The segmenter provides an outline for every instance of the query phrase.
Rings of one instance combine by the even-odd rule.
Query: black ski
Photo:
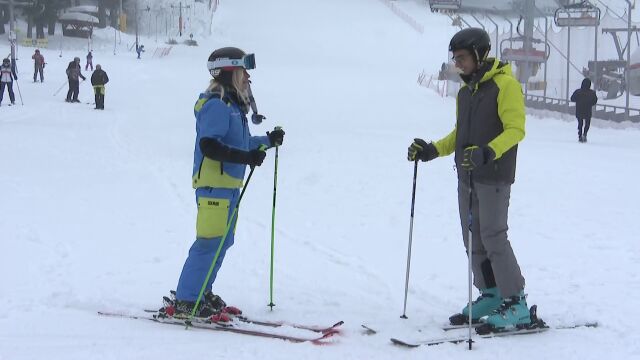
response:
[[[579,324],[556,326],[558,327],[549,327],[525,329],[516,329],[508,331],[496,332],[483,335],[475,335],[475,337],[484,338],[491,338],[508,336],[533,334],[545,332],[549,330],[559,330],[574,329],[584,327],[590,327],[594,328],[598,326],[598,322],[588,322]],[[432,339],[417,341],[406,341],[395,338],[391,338],[391,342],[394,344],[409,347],[413,347],[438,345],[446,343],[452,343],[456,344],[466,342],[468,342],[468,336],[461,336],[457,337],[449,337]]]
[[[417,341],[407,341],[394,338],[390,338],[393,344],[408,347],[413,347],[438,345],[446,343],[452,343],[456,344],[469,341],[469,336],[459,336],[457,337],[449,337],[425,340]],[[545,332],[551,328],[545,328],[525,329],[519,330],[515,330],[492,333],[484,335],[476,335],[476,337],[485,338],[501,337],[506,336],[531,334]]]
[[[463,329],[468,329],[468,325],[467,324],[463,325],[454,325],[446,324],[439,327],[444,331],[449,331]],[[365,324],[361,324],[361,327],[364,329],[363,332],[366,335],[373,335],[378,333],[379,331],[376,329],[370,326]],[[471,325],[474,329],[482,325],[484,323],[476,323]]]
[[[551,328],[542,320],[537,317],[537,306],[533,305],[530,310],[531,322],[532,323],[509,330],[500,330],[494,329],[488,324],[477,324],[476,329],[477,334],[476,337],[483,338],[490,338],[517,335],[535,334],[547,331],[551,329],[557,330],[568,329],[573,329],[581,327],[598,327],[598,322],[589,322],[580,324],[576,324]],[[430,346],[448,343],[460,343],[469,341],[469,336],[461,336],[457,337],[453,337],[415,341],[414,342],[401,340],[396,338],[391,339],[393,344],[409,347],[416,347],[424,345]]]

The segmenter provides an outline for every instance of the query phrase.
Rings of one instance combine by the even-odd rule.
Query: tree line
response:
[[[15,18],[24,20],[27,24],[27,38],[33,38],[33,31],[34,27],[36,38],[45,38],[45,27],[49,35],[55,35],[55,25],[63,9],[67,8],[72,6],[71,0],[15,0],[23,4],[14,6],[14,14]],[[108,26],[117,27],[120,4],[120,0],[97,0],[98,12],[99,28],[104,28]],[[0,34],[4,34],[8,31],[9,15],[9,4],[2,4],[0,7]],[[136,0],[123,0],[123,6],[133,4]],[[109,9],[109,16],[106,14]],[[28,5],[23,5],[24,3],[28,3]]]

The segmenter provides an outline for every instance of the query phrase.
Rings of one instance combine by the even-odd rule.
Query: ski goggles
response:
[[[256,65],[255,62],[255,54],[248,54],[239,59],[235,59],[223,58],[217,59],[213,61],[208,61],[208,70],[224,70],[228,68],[236,68],[240,67],[245,69],[250,70],[254,69]]]

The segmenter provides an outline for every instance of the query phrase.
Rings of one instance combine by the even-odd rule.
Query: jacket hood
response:
[[[590,79],[586,78],[582,80],[581,89],[590,89],[591,85],[591,83]]]

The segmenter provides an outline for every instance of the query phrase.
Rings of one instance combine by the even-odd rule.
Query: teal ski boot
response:
[[[501,305],[491,314],[487,318],[482,332],[501,332],[521,329],[525,329],[531,326],[532,322],[529,309],[526,302],[526,295],[521,291],[518,295],[510,297],[504,299]],[[476,330],[480,332],[480,328]]]
[[[500,295],[497,287],[492,287],[494,288],[480,289],[480,295],[476,300],[472,302],[472,323],[479,323],[481,318],[489,315],[499,308],[503,301]],[[468,305],[459,313],[451,316],[449,319],[451,325],[461,325],[468,324],[469,312]]]

